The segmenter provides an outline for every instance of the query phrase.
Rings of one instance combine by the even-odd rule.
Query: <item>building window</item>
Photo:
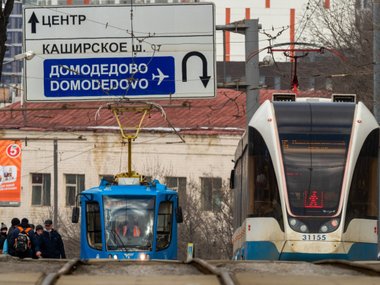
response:
[[[85,177],[84,175],[72,174],[67,174],[65,175],[66,181],[66,205],[69,206],[74,206],[75,204],[76,195],[85,190]]]
[[[32,175],[32,206],[49,206],[51,205],[50,198],[51,182],[51,178],[50,174],[47,174],[35,173],[30,175]]]
[[[361,0],[360,3],[360,8],[363,9],[371,9],[371,4],[372,4],[371,2],[373,1],[369,0]]]
[[[201,180],[201,204],[202,210],[207,211],[213,211],[215,212],[220,210],[221,206],[221,199],[222,199],[221,195],[222,179],[218,178],[202,177]]]
[[[165,177],[165,181],[168,188],[172,189],[178,192],[179,200],[179,204],[183,206],[184,204],[185,206],[186,198],[186,186],[187,182],[186,177]]]

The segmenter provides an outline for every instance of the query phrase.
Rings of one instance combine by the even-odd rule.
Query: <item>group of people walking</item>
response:
[[[17,218],[13,218],[11,222],[11,227],[8,229],[2,222],[0,232],[0,251],[4,254],[8,254],[12,256],[16,256],[22,258],[66,258],[63,241],[61,236],[53,227],[52,220],[47,219],[44,224],[45,228],[41,225],[34,226],[33,224],[29,224],[28,218],[23,218],[21,221]]]

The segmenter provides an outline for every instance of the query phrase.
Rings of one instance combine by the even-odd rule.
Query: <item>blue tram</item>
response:
[[[161,184],[156,180],[150,183],[141,181],[138,177],[118,177],[112,182],[103,179],[98,187],[91,188],[80,193],[81,225],[81,234],[80,238],[81,246],[80,255],[81,259],[101,258],[124,259],[138,259],[142,260],[153,259],[177,259],[177,223],[182,222],[182,212],[178,205],[178,193]],[[73,222],[77,222],[79,217],[79,207],[73,209]]]
[[[379,126],[373,115],[361,102],[356,103],[353,96],[333,96],[333,98],[296,98],[295,95],[280,94],[272,100],[264,102],[255,113],[250,121],[246,132],[239,143],[235,157],[235,165],[231,178],[234,195],[234,224],[233,247],[235,259],[272,260],[302,260],[309,261],[325,259],[372,260],[377,258],[378,226],[378,164]]]
[[[142,260],[157,259],[177,259],[177,224],[183,222],[182,211],[178,204],[178,193],[168,188],[157,180],[148,183],[143,176],[132,170],[132,143],[137,137],[146,114],[156,105],[135,101],[143,106],[109,106],[113,113],[119,126],[122,138],[128,142],[128,171],[115,175],[111,181],[103,179],[98,187],[94,187],[78,194],[77,201],[80,196],[80,207],[73,207],[72,222],[78,224],[80,209],[82,213],[81,217],[80,254],[81,259],[101,258],[124,259],[138,259]],[[143,113],[139,125],[128,129],[135,129],[135,134],[125,132],[120,117],[123,113],[132,111]]]

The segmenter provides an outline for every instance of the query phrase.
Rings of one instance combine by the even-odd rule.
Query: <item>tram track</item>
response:
[[[202,259],[196,258],[193,259],[188,262],[164,261],[156,261],[156,260],[141,262],[143,261],[119,261],[109,260],[111,261],[97,260],[81,261],[79,258],[73,258],[66,263],[56,272],[48,273],[38,285],[52,285],[69,284],[73,284],[77,283],[73,279],[72,282],[66,277],[74,274],[86,266],[96,266],[93,270],[97,269],[97,265],[101,264],[106,267],[113,263],[114,264],[118,264],[118,267],[123,265],[128,266],[141,266],[148,267],[152,264],[164,267],[165,266],[179,267],[184,265],[194,267],[199,274],[200,275],[211,275],[216,277],[220,285],[235,285],[235,283],[228,271],[219,269],[213,265]],[[103,275],[102,277],[98,277],[98,284],[108,284],[109,275]],[[90,272],[86,271],[75,275],[77,280],[82,279],[83,276],[87,276]],[[147,281],[152,278],[148,283],[153,284],[152,282],[154,277],[146,277]],[[197,276],[193,271],[193,274],[187,274],[187,276]],[[209,282],[200,282],[195,284],[206,284]],[[185,276],[181,272],[177,272],[178,275]],[[154,275],[152,276],[159,275],[159,270]],[[99,283],[100,280],[104,280],[104,283]],[[177,284],[182,284],[179,279]],[[119,283],[111,283],[115,285]],[[126,278],[130,275],[125,275]]]
[[[358,271],[370,276],[380,276],[380,263],[376,261],[358,261],[354,262],[345,260],[320,260],[322,261],[317,261],[312,263],[324,266],[322,265],[332,265],[338,267],[345,268],[349,268],[349,269]]]
[[[75,259],[71,259],[60,268],[57,272],[47,274],[40,284],[41,285],[54,285],[58,278],[63,275],[66,275],[72,272],[72,271],[76,269],[74,268],[83,262],[78,258],[73,258]]]
[[[77,258],[65,260],[42,259],[38,260],[26,259],[22,260],[12,257],[0,258],[0,284],[15,285],[72,285],[76,284],[87,285],[117,285],[121,284],[136,285],[154,285],[158,284],[173,285],[248,285],[254,283],[265,285],[279,284],[280,280],[282,285],[318,284],[335,285],[354,285],[358,284],[375,285],[380,284],[380,262],[355,262],[335,260],[328,260],[314,263],[290,261],[242,261],[220,260],[204,260],[195,258],[187,262],[168,260],[148,260],[150,261],[102,259],[81,260]]]
[[[193,259],[189,261],[190,264],[194,264],[194,266],[202,268],[199,270],[204,271],[206,271],[217,276],[218,276],[219,279],[222,285],[235,285],[235,283],[232,278],[228,271],[218,269],[218,268],[202,259],[196,258]]]

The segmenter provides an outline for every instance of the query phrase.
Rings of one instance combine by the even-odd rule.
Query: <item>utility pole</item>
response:
[[[374,114],[378,122],[380,122],[380,0],[373,0],[373,49],[374,71],[373,69],[374,77]]]
[[[6,48],[5,44],[7,40],[7,27],[9,19],[9,17],[13,9],[14,1],[15,0],[6,0],[4,7],[3,9],[3,4],[0,10],[0,80],[1,82],[2,71],[4,58],[5,56]]]
[[[54,144],[53,151],[53,169],[54,191],[54,195],[53,214],[53,223],[57,228],[58,216],[58,142],[57,138],[54,138],[53,141],[53,146]]]
[[[259,38],[258,32],[261,27],[258,23],[258,19],[253,19],[251,20],[245,20],[237,22],[232,23],[227,25],[217,25],[215,30],[220,30],[233,32],[243,34],[245,37],[245,70],[246,80],[245,84],[239,85],[246,88],[246,116],[247,126],[254,113],[259,107],[259,56],[257,51],[259,50],[258,38]]]
[[[380,120],[380,0],[372,0],[373,2],[373,53],[374,71],[373,69],[374,77],[373,79],[374,83],[374,114],[376,119],[379,124]],[[378,243],[377,252],[378,260],[380,260],[380,167],[378,167],[378,210],[377,227]],[[378,163],[380,160],[380,149],[378,149]]]

